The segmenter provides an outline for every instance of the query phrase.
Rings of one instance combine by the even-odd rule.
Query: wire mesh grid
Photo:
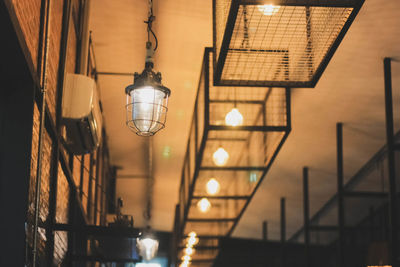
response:
[[[216,257],[218,253],[218,249],[214,248],[208,249],[197,249],[194,247],[195,252],[191,255],[192,262],[193,261],[211,259],[212,259]],[[184,249],[181,249],[178,254],[178,258],[181,259],[182,259],[185,254],[186,256]]]
[[[222,219],[220,220],[227,219],[235,219],[239,214],[247,201],[247,199],[217,199],[207,198],[210,203],[210,207],[209,211],[205,212],[201,212],[198,207],[198,203],[202,200],[200,199],[193,199],[191,207],[189,211],[189,217],[188,215],[189,220],[194,219]],[[208,223],[206,220],[204,223]]]
[[[206,223],[198,222],[192,222],[188,221],[185,225],[184,234],[188,235],[187,234],[193,231],[197,233],[198,236],[204,235],[221,236],[225,236],[233,226],[233,222],[210,222]]]
[[[272,158],[277,152],[279,146],[290,129],[288,113],[289,91],[283,88],[239,87],[241,88],[213,86],[212,79],[213,68],[212,61],[212,51],[208,47],[205,51],[204,62],[195,105],[193,118],[190,129],[188,144],[183,167],[180,195],[180,218],[184,236],[193,231],[199,236],[225,236],[230,233],[254,191],[261,180]],[[243,117],[243,123],[236,127],[228,124],[225,117],[233,108],[237,108]],[[217,165],[215,153],[220,148],[224,148],[229,158],[223,164]],[[210,193],[207,189],[207,185],[212,177],[218,182],[218,192]],[[209,208],[202,212],[198,205],[203,198],[207,198]],[[209,254],[210,258],[214,258],[217,254]],[[221,125],[223,128],[213,128]]]
[[[227,115],[233,108],[237,108],[243,117],[243,125],[248,126],[287,126],[286,102],[287,103],[285,88],[241,87],[213,86],[212,80],[210,78],[209,85],[209,94],[210,104],[209,109],[210,121],[210,125],[226,125],[226,119]],[[210,52],[209,73],[213,73],[212,56]]]
[[[306,6],[308,1],[298,1],[299,5],[275,6],[275,12],[265,12],[262,5],[248,4],[239,5],[236,18],[233,24],[233,30],[228,47],[222,47],[222,40],[229,23],[226,19],[230,10],[222,10],[231,7],[226,2],[217,0],[215,6],[215,42],[216,60],[220,60],[221,51],[225,48],[226,56],[225,62],[221,64],[220,84],[229,85],[262,85],[269,86],[273,82],[286,82],[287,85],[301,83],[305,86],[307,82],[312,82],[317,70],[339,36],[354,9],[350,7],[338,7]],[[304,2],[303,7],[300,2]]]
[[[220,196],[249,196],[253,191],[262,174],[262,171],[248,170],[239,171],[219,170],[200,170],[199,175],[196,182],[196,186],[194,192],[194,196],[204,196],[208,195],[207,190],[207,185],[209,181],[213,178],[219,183],[220,189],[213,195],[217,197]]]

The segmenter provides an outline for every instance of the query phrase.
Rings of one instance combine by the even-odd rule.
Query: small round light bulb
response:
[[[184,261],[188,262],[191,261],[191,257],[188,255],[184,255],[181,259]]]
[[[184,250],[184,252],[185,254],[190,256],[194,253],[194,249],[191,247],[186,247]]]
[[[229,154],[228,153],[224,148],[220,147],[213,153],[213,160],[215,165],[220,166],[224,166],[227,162],[229,158]]]
[[[225,117],[225,121],[226,125],[233,126],[238,126],[243,124],[243,117],[242,115],[237,108],[233,108],[230,112],[227,113]]]
[[[211,207],[211,204],[207,198],[202,198],[197,204],[198,207],[201,212],[205,213],[209,211]]]
[[[267,4],[263,5],[259,5],[257,6],[259,11],[263,13],[265,15],[271,16],[275,14],[279,11],[280,7],[281,6],[270,4]]]
[[[213,195],[217,194],[220,190],[220,185],[218,181],[214,178],[212,178],[207,182],[206,186],[206,190],[209,195]]]

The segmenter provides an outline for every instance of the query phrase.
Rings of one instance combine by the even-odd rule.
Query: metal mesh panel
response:
[[[200,219],[207,219],[211,218],[214,219],[236,219],[240,212],[243,208],[247,200],[248,199],[242,199],[238,200],[234,199],[209,199],[210,204],[211,202],[211,207],[209,211],[205,213],[202,212],[197,208],[197,204],[200,199],[195,199],[192,203],[189,213],[188,220],[195,219],[193,218]],[[208,223],[206,220],[204,223]]]
[[[278,4],[265,12],[262,5],[252,4],[250,0],[240,4],[231,11],[237,16],[231,16],[232,21],[228,20],[230,6],[224,1],[217,0],[214,6],[215,20],[214,32],[216,57],[214,62],[217,67],[216,76],[216,83],[221,85],[262,86],[312,87],[318,78],[317,70],[321,67],[323,60],[330,54],[334,53],[336,40],[343,37],[341,33],[347,29],[345,25],[350,26],[352,12],[357,12],[361,1],[348,1],[346,7],[340,6],[336,7],[331,2],[328,6],[324,6],[315,1],[293,1],[290,5]],[[221,43],[224,37],[229,39],[229,43]],[[226,20],[226,24],[222,25]]]
[[[180,194],[180,208],[181,228],[184,236],[181,243],[185,245],[185,236],[194,230],[202,243],[204,236],[220,237],[230,234],[233,230],[258,184],[260,183],[279,148],[283,143],[290,129],[288,111],[289,97],[289,90],[282,88],[268,88],[252,87],[240,88],[213,86],[212,79],[213,68],[212,61],[213,56],[211,49],[207,48],[205,54],[192,123],[190,129],[188,144],[183,167]],[[234,126],[227,121],[227,114],[236,108],[243,118],[242,123]],[[229,155],[229,159],[221,165],[217,163],[213,153],[222,147]],[[213,193],[207,190],[207,184],[212,177],[218,182],[219,190]],[[210,205],[209,209],[199,210],[198,203],[206,197]],[[213,249],[212,252],[194,256],[200,259],[213,259],[216,255]],[[194,260],[192,264],[201,264]]]
[[[197,179],[196,187],[194,193],[195,196],[207,196],[206,185],[211,178],[215,178],[219,182],[220,186],[220,191],[214,196],[249,196],[254,190],[256,185],[262,174],[262,171],[246,171],[248,170],[240,171],[214,170],[201,170]]]
[[[190,221],[186,223],[184,233],[186,235],[192,231],[195,231],[199,236],[204,235],[221,236],[225,236],[231,228],[233,226],[233,222],[210,222],[206,223],[196,222],[190,222]]]

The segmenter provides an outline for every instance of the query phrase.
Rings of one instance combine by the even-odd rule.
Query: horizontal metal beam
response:
[[[315,226],[311,225],[309,227],[310,231],[338,231],[338,226],[332,225],[317,225],[319,226],[313,225]]]
[[[256,104],[263,105],[265,102],[262,100],[220,100],[216,99],[214,100],[210,100],[210,103],[224,103],[241,104]]]
[[[117,72],[116,72],[96,72],[97,75],[103,75],[118,76],[134,76],[134,73]]]
[[[360,191],[346,191],[348,192],[344,192],[344,196],[347,197],[365,198],[386,198],[388,195],[388,193],[384,192],[378,192]]]
[[[217,199],[230,200],[228,199],[237,200],[247,200],[250,196],[233,196],[205,196],[197,195],[199,196],[194,196],[191,198],[196,199],[200,199],[204,198],[213,199]]]
[[[212,250],[219,249],[219,246],[195,246],[195,249],[198,250]],[[180,246],[179,249],[185,249],[188,247],[184,246]]]
[[[100,262],[105,263],[109,262],[122,263],[137,263],[142,261],[140,260],[129,258],[109,258],[98,255],[97,256],[91,255],[73,255],[72,258],[73,261],[77,261],[96,262]]]
[[[221,80],[217,83],[219,87],[220,86],[226,86],[247,87],[276,87],[295,88],[307,88],[314,87],[314,85],[310,82],[288,81],[259,81],[239,80]]]
[[[274,3],[275,5],[286,6],[304,6],[325,7],[349,7],[347,8],[355,7],[358,3],[359,5],[360,0],[351,0],[353,1],[345,0],[334,0],[336,1],[328,0],[294,0],[275,0]],[[265,0],[243,0],[239,2],[242,5],[260,5],[265,4]]]
[[[199,168],[201,169],[199,170],[212,170],[216,171],[220,170],[233,171],[263,171],[267,169],[267,167],[257,166],[259,167],[249,167],[245,166],[241,167],[233,166],[222,167],[210,166],[204,166]]]
[[[226,235],[197,235],[196,237],[200,239],[218,239],[226,237]],[[183,236],[183,238],[187,238],[190,236]]]
[[[249,140],[245,138],[209,138],[208,141],[222,141],[237,142],[245,142]]]
[[[326,232],[333,231],[338,231],[338,226],[334,225],[309,225],[310,231],[328,231]],[[346,226],[345,229],[350,230],[354,229],[353,228],[353,227]]]
[[[207,259],[193,259],[192,258],[191,263],[207,263],[212,262],[216,259],[214,258],[211,258]],[[183,262],[183,260],[180,260],[180,262]]]
[[[225,130],[234,131],[254,131],[269,132],[267,131],[274,132],[284,132],[289,130],[287,126],[236,126],[218,125],[210,125],[208,126],[209,130],[214,130],[221,131]]]
[[[85,225],[73,226],[68,224],[64,224],[56,223],[53,228],[54,231],[60,231],[73,232],[88,235],[95,235],[102,236],[107,235],[124,237],[131,238],[135,238],[139,237],[140,229],[136,228],[124,227],[100,226],[90,225]]]
[[[190,222],[208,223],[211,222],[231,222],[236,220],[236,218],[188,218],[187,221]]]

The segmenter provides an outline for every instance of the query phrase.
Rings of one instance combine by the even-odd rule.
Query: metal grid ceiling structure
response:
[[[181,235],[178,242],[178,259],[182,258],[188,233],[195,231],[200,241],[196,246],[196,251],[192,256],[192,266],[209,266],[217,255],[218,249],[218,238],[231,234],[255,192],[287,137],[291,129],[290,116],[290,89],[284,88],[272,88],[250,87],[243,88],[213,86],[212,48],[206,48],[205,52],[200,80],[182,173],[179,201],[179,231]],[[238,108],[243,117],[243,124],[238,126],[226,126],[225,115],[234,108]],[[217,166],[213,160],[213,154],[220,147],[224,148],[229,154],[229,158],[224,166]],[[207,194],[206,186],[211,177],[218,180],[221,189],[216,195]],[[208,212],[201,212],[197,206],[199,201],[206,197],[212,206]]]
[[[215,53],[214,62],[215,69],[214,80],[215,85],[234,86],[300,87],[314,87],[319,79],[365,0],[277,0],[271,1],[275,5],[264,5],[266,1],[254,0],[213,0],[213,37]]]

